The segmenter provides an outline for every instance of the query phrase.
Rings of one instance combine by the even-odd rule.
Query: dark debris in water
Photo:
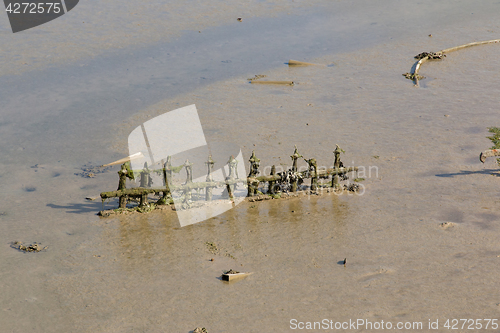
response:
[[[360,188],[359,184],[354,183],[350,183],[352,184],[344,185],[344,189],[350,192],[358,192]]]
[[[436,59],[440,60],[447,56],[439,52],[422,52],[414,57],[414,58],[419,60],[424,58],[427,57],[430,59]]]
[[[418,74],[410,73],[404,73],[406,74],[401,74],[406,78],[411,80],[415,80],[416,77],[419,80],[425,79],[425,77]]]
[[[259,80],[259,79],[267,77],[266,75],[262,75],[258,74],[259,75],[255,75],[253,78],[249,78],[246,80],[252,81]]]
[[[41,244],[35,242],[35,243],[28,245],[23,245],[23,243],[18,241],[16,241],[11,244],[11,247],[19,250],[23,252],[38,252],[46,250],[49,247],[42,247]]]
[[[36,191],[36,187],[32,186],[26,186],[25,188],[24,186],[24,191],[28,192],[32,192]]]
[[[111,166],[105,167],[92,165],[91,163],[87,163],[80,169],[83,171],[75,173],[75,175],[80,176],[86,178],[93,178],[98,174],[108,172],[111,168]]]
[[[224,272],[224,274],[239,274],[240,272],[230,269],[230,270]]]

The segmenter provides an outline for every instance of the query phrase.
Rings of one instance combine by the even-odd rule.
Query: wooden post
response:
[[[186,180],[186,184],[191,183],[192,183],[192,167],[193,163],[190,163],[187,159],[184,164],[184,165],[186,169],[186,176],[187,176]]]
[[[267,193],[272,195],[275,194],[276,194],[275,188],[276,184],[276,181],[273,180],[268,182],[268,189]],[[276,169],[274,164],[271,169],[271,171],[270,175],[273,176],[276,174]]]
[[[139,206],[142,207],[148,205],[147,194],[142,194],[140,197],[140,202]]]
[[[208,171],[207,173],[206,182],[211,182],[213,181],[212,174],[212,170],[215,163],[216,162],[212,160],[212,156],[210,155],[209,154],[208,161],[204,163],[207,164]],[[207,186],[206,189],[206,201],[212,201],[212,197],[213,195],[212,193],[213,189],[211,186]]]
[[[314,172],[313,176],[311,178],[311,191],[316,191],[318,187],[318,176],[316,159],[313,158],[305,161],[309,164],[309,172]]]
[[[161,204],[163,205],[169,203],[171,203],[171,194],[169,184],[169,178],[170,180],[172,175],[171,166],[171,156],[167,156],[167,160],[163,165],[163,170],[162,168],[163,176],[163,184],[165,188],[163,192],[163,196],[157,202],[157,204]],[[163,159],[162,162],[163,164]]]
[[[191,207],[192,191],[190,188],[185,188],[183,192],[184,195],[183,208],[186,209]],[[184,164],[186,171],[186,183],[184,184],[191,184],[192,182],[192,167],[193,163],[191,163],[186,159],[185,163]]]
[[[151,183],[150,173],[147,162],[146,163],[145,161],[143,170],[141,173],[140,183],[140,187],[147,188],[145,187],[150,187]]]
[[[149,187],[150,183],[151,185],[150,173],[147,162],[146,163],[145,161],[143,170],[141,173],[140,183],[140,187],[144,188]],[[142,207],[146,206],[148,203],[147,197],[148,195],[147,193],[143,194],[140,195],[140,202],[139,206]]]
[[[298,161],[297,163],[298,158],[302,157],[302,156],[298,151],[296,146],[295,144],[295,149],[293,155],[289,157],[293,158],[292,159],[292,164],[293,180],[291,184],[291,192],[295,192],[297,191],[298,183],[297,170],[298,172]]]
[[[256,182],[250,180],[255,178],[259,172],[258,167],[259,169],[260,163],[260,159],[256,158],[255,151],[252,151],[252,155],[250,159],[249,158],[250,166],[250,171],[248,177],[247,184],[248,188],[248,192],[247,197],[255,196],[257,192],[258,186],[258,182],[254,183]]]
[[[344,151],[337,145],[336,144],[336,148],[333,153],[334,153],[335,158],[334,163],[334,168],[336,169],[340,169],[338,168],[343,167],[343,164],[340,159],[340,153]],[[332,180],[332,187],[334,187],[336,189],[340,188],[340,176],[337,172],[337,174],[333,175]]]
[[[229,168],[229,175],[226,179],[227,188],[229,200],[234,198],[234,194],[235,184],[231,183],[233,182],[230,182],[237,178],[234,176],[238,173],[236,171],[237,161],[232,154],[229,158],[228,162]]]
[[[129,175],[129,170],[127,167],[127,163],[122,164],[120,171],[118,172],[119,176],[119,180],[118,191],[126,188],[126,179]],[[127,195],[123,195],[119,197],[119,208],[126,208],[127,200]]]

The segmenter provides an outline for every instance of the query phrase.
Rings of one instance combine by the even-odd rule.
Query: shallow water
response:
[[[272,18],[262,16],[210,28],[181,32],[178,38],[137,45],[129,44],[74,61],[63,58],[58,66],[45,68],[40,57],[38,70],[0,76],[2,172],[1,236],[2,292],[0,320],[8,332],[39,331],[108,332],[162,331],[186,332],[200,325],[210,332],[289,331],[291,318],[304,321],[369,319],[375,321],[423,321],[452,318],[499,318],[497,278],[499,247],[497,166],[492,158],[482,166],[478,160],[479,152],[491,146],[486,127],[498,126],[499,44],[487,45],[451,53],[445,60],[426,63],[420,73],[427,77],[418,89],[402,76],[414,63],[413,55],[471,42],[498,38],[497,1],[483,2],[480,7],[464,2],[449,7],[431,2],[390,4],[317,3],[317,7],[295,9],[290,16],[276,9]],[[179,229],[174,211],[103,219],[95,215],[102,203],[84,201],[85,197],[116,188],[118,168],[88,180],[74,175],[84,163],[102,164],[127,155],[126,138],[133,128],[159,114],[193,103],[197,106],[208,141],[230,141],[240,146],[247,157],[254,148],[263,166],[286,163],[295,143],[307,158],[316,157],[319,165],[331,165],[335,143],[345,149],[344,164],[377,169],[362,184],[367,188],[364,196],[330,195],[244,204],[205,222]],[[298,83],[292,87],[253,86],[245,79],[261,73],[271,80],[292,80]],[[50,246],[47,252],[25,255],[9,247],[9,243],[17,240]],[[226,284],[218,279],[222,270],[231,268],[255,273],[238,283]],[[326,65],[319,67],[288,68],[284,63],[291,58]],[[215,242],[221,249],[217,255],[207,251],[206,242]],[[8,52],[28,53],[26,46],[14,45]],[[452,221],[456,226],[443,230],[438,224]],[[35,32],[19,37],[32,41]],[[110,19],[110,26],[118,25],[117,18]],[[338,263],[347,257],[346,268]],[[415,22],[405,23],[409,14]]]

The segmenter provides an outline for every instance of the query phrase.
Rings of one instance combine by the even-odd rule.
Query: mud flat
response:
[[[45,331],[56,332],[125,332],[144,331],[187,332],[202,325],[208,332],[291,331],[290,321],[314,322],[326,319],[342,322],[357,318],[375,322],[423,322],[461,318],[499,318],[498,279],[500,271],[498,166],[492,158],[481,164],[477,156],[490,146],[488,127],[500,126],[498,115],[499,60],[497,44],[452,53],[441,63],[428,62],[419,72],[426,77],[417,89],[401,75],[413,65],[413,56],[422,50],[439,50],[465,43],[498,38],[498,5],[493,1],[447,5],[430,1],[397,3],[363,1],[359,3],[327,1],[310,8],[293,10],[277,2],[273,18],[256,13],[253,18],[237,13],[227,23],[218,24],[210,12],[205,19],[214,21],[211,28],[200,29],[194,24],[171,40],[133,45],[107,35],[95,48],[108,42],[110,52],[71,60],[71,44],[57,32],[68,31],[68,38],[88,45],[96,41],[69,20],[79,7],[55,22],[54,28],[31,31],[15,42],[2,30],[2,44],[13,47],[1,52],[2,59],[21,53],[14,65],[31,55],[21,45],[36,39],[54,49],[64,44],[66,59],[46,63],[38,52],[32,54],[40,69],[0,76],[0,96],[3,100],[0,127],[2,201],[0,233],[3,295],[0,301],[0,321],[7,332]],[[128,155],[127,138],[132,129],[162,113],[193,103],[197,106],[207,141],[233,141],[248,158],[254,148],[268,165],[289,164],[290,143],[296,143],[318,159],[318,165],[331,166],[334,157],[324,153],[336,143],[354,156],[343,164],[364,168],[364,195],[344,193],[245,203],[203,222],[180,228],[172,210],[99,218],[102,202],[83,199],[116,186],[117,166],[91,177],[79,177],[84,165],[102,165]],[[50,247],[38,253],[23,253],[9,246],[13,240],[35,240]],[[93,28],[113,29],[122,26],[124,20],[103,9]],[[294,79],[296,86],[248,84],[247,78],[260,74],[277,81]],[[220,275],[229,268],[255,274],[236,283],[221,283]],[[129,34],[124,39],[147,35],[137,23],[127,12]],[[287,66],[289,58],[326,66]],[[409,15],[427,31],[423,32],[406,22]],[[210,251],[206,242],[218,245],[219,255]],[[118,3],[110,0],[102,8]]]

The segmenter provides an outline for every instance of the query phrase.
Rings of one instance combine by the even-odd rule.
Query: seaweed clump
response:
[[[490,133],[494,133],[492,134],[494,135],[486,137],[490,140],[491,140],[494,145],[490,148],[493,149],[500,149],[500,128],[496,127],[489,127],[488,129]],[[500,167],[500,158],[497,158],[497,163]]]
[[[74,175],[80,176],[84,178],[93,178],[98,174],[108,172],[111,168],[111,166],[106,167],[93,165],[89,162],[81,167],[81,172],[74,173],[76,174]]]

